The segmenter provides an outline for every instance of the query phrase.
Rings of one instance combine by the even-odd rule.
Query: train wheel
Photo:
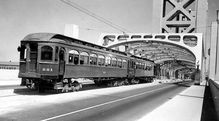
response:
[[[125,85],[125,82],[124,81],[120,81],[119,86],[121,86]]]
[[[134,78],[133,78],[129,80],[130,85],[131,84],[134,84]]]
[[[114,81],[113,85],[114,87],[119,86],[119,82],[118,81]]]
[[[20,86],[25,86],[26,84],[26,80],[27,79],[23,78],[22,77]]]
[[[125,85],[129,85],[129,83],[128,79],[125,79],[124,82]]]
[[[139,80],[135,80],[135,84],[139,84],[141,82]]]
[[[95,85],[100,86],[101,86],[101,82],[100,81],[94,80]]]

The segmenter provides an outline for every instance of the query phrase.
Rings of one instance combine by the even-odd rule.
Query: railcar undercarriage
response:
[[[83,84],[78,82],[77,79],[72,78],[64,79],[49,79],[31,78],[22,78],[22,83],[28,88],[32,90],[38,90],[39,92],[43,92],[46,90],[53,90],[57,92],[57,93],[64,92],[70,92],[79,91],[83,86]],[[149,83],[153,81],[153,78],[151,77],[131,78],[119,78],[106,77],[102,78],[88,78],[92,80],[96,86],[103,86],[114,87],[119,86],[136,84],[143,83]]]

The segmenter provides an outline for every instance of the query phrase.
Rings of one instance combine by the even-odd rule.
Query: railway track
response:
[[[38,90],[33,90],[29,89],[25,86],[13,85],[15,86],[10,86],[0,87],[0,92],[1,90],[0,97],[1,98],[14,96],[25,95],[49,95],[56,94],[58,93],[56,91],[52,90],[46,90],[45,92],[41,93],[38,92]],[[111,87],[109,86],[98,86],[94,84],[83,84],[83,88],[82,88],[78,91],[83,91],[95,89],[106,88]],[[189,82],[176,82],[171,84],[176,84],[180,86],[181,85],[183,84],[184,86],[188,86],[192,85],[190,83],[192,82],[187,81]],[[69,92],[67,93],[75,93],[71,91]],[[59,93],[57,94],[62,94],[63,93]]]
[[[41,93],[38,92],[38,90],[32,90],[28,88],[25,86],[14,85],[12,86],[1,86],[0,89],[1,93],[0,94],[0,98],[13,96],[26,95],[49,95],[56,94],[58,93],[54,90],[45,90],[45,92]],[[106,88],[110,87],[111,86],[101,85],[103,86],[98,86],[92,83],[93,84],[83,84],[83,88],[82,88],[78,91],[83,91],[95,89]],[[70,92],[66,92],[69,93],[75,93],[71,91],[68,91]],[[61,92],[60,94],[62,94]]]

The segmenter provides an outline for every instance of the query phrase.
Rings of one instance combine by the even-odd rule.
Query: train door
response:
[[[38,56],[37,51],[38,47],[37,43],[22,43],[21,47],[18,48],[18,51],[20,51],[20,72],[24,73],[27,72],[36,72],[37,68],[37,54]]]
[[[134,78],[135,76],[135,61],[132,59],[131,58],[128,62],[128,78]]]
[[[27,63],[26,65],[27,55],[28,51],[26,43],[21,43],[21,47],[20,45],[17,49],[19,53],[20,51],[20,58],[19,69],[19,73],[25,73],[26,71],[26,67]]]
[[[28,66],[29,64],[29,71],[32,72],[36,72],[37,68],[37,58],[38,54],[37,53],[38,49],[37,51],[38,47],[37,43],[30,43],[29,46],[30,50],[29,48],[30,52],[29,50],[29,59],[28,64],[29,62]]]
[[[64,48],[61,48],[59,52],[59,75],[62,76],[64,75],[65,65],[65,52]]]

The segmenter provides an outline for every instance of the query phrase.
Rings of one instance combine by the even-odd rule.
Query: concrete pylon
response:
[[[218,14],[217,18],[218,16],[217,27],[217,40],[216,53],[216,68],[215,81],[218,81],[219,83],[219,12],[218,10]]]
[[[79,26],[74,24],[66,24],[65,26],[64,35],[67,36],[74,38],[79,39]]]
[[[153,27],[152,28],[152,33],[161,33],[162,21],[163,7],[164,0],[153,0],[153,12],[152,16],[153,14],[152,19],[153,20],[152,23]]]
[[[217,54],[216,56],[217,46],[217,32],[218,34],[217,29],[217,22],[212,22],[211,32],[211,36],[210,49],[210,58],[209,62],[210,60],[209,65],[209,78],[213,80],[215,79],[215,75],[217,67],[216,69],[216,58]]]

